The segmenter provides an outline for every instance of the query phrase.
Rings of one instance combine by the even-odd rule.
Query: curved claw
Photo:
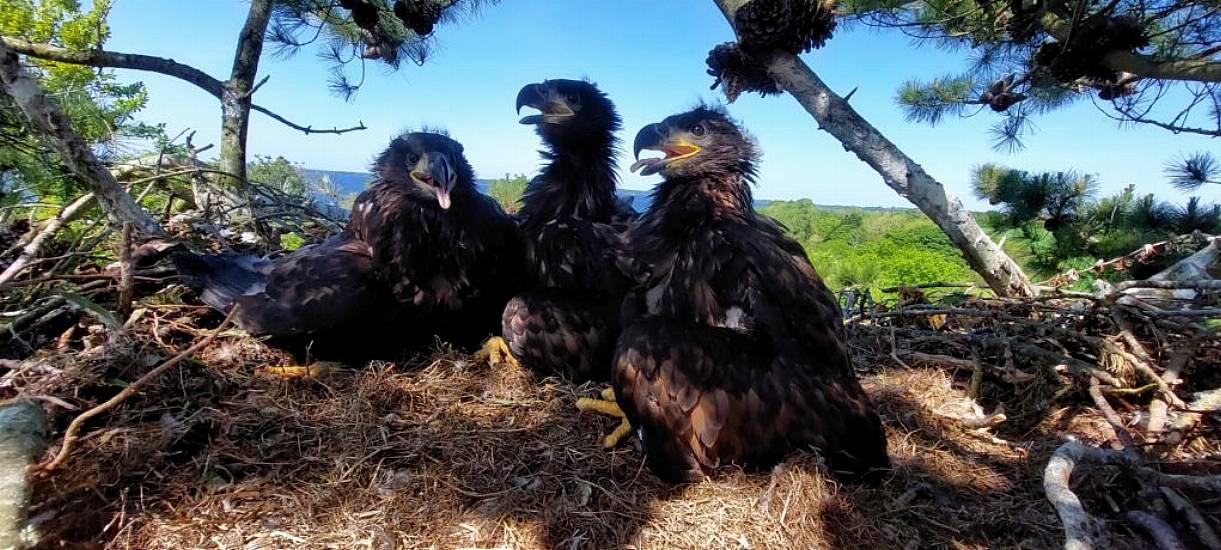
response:
[[[484,361],[492,366],[507,365],[513,368],[520,368],[521,364],[512,354],[506,341],[502,337],[494,336],[485,341],[482,347],[473,356],[476,361]]]
[[[601,399],[591,398],[578,398],[576,406],[579,410],[595,412],[622,419],[620,423],[615,430],[603,439],[603,447],[609,449],[614,447],[631,433],[631,425],[616,400],[613,388],[608,387],[600,392]]]

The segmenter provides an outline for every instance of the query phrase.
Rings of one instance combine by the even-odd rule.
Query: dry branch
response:
[[[1101,391],[1097,378],[1092,378],[1088,392],[1097,407],[1111,426],[1116,440],[1120,445],[1121,450],[1129,460],[1139,463],[1142,459],[1134,441],[1116,412],[1106,400]]]
[[[1128,511],[1125,518],[1145,530],[1161,550],[1188,550],[1182,542],[1169,524],[1154,515],[1141,511]]]
[[[18,56],[0,43],[0,81],[5,91],[33,125],[46,134],[72,173],[91,190],[112,215],[144,233],[153,234],[164,234],[162,228],[141,208],[131,198],[108,170],[100,162],[89,147],[72,129],[70,121],[45,94],[37,83],[20,64]]]
[[[1087,446],[1075,441],[1069,441],[1059,447],[1053,454],[1044,471],[1044,490],[1060,519],[1065,531],[1065,550],[1090,550],[1099,545],[1100,539],[1097,521],[1086,512],[1079,498],[1070,488],[1069,484],[1074,468],[1087,457]]]
[[[1194,399],[1185,405],[1185,409],[1171,425],[1171,431],[1165,436],[1165,441],[1172,444],[1181,441],[1186,433],[1192,430],[1207,414],[1221,411],[1221,388],[1208,391],[1196,393]]]
[[[30,494],[26,473],[29,462],[42,452],[46,444],[46,417],[41,405],[31,400],[20,400],[0,406],[0,548],[25,548],[29,543],[23,534]]]
[[[122,228],[119,256],[119,267],[120,271],[118,305],[118,313],[120,317],[125,318],[131,313],[131,309],[133,297],[134,273],[134,267],[132,263],[132,233],[130,224],[125,223]]]
[[[47,221],[45,226],[25,245],[20,256],[0,274],[0,287],[3,287],[30,265],[48,239],[54,235],[64,224],[72,220],[84,210],[94,199],[94,193],[87,193],[66,206],[53,218]]]
[[[105,402],[82,413],[71,422],[65,432],[61,447],[55,457],[50,461],[37,468],[44,472],[54,471],[62,466],[69,456],[78,438],[81,428],[88,420],[113,408],[138,391],[145,385],[165,371],[177,364],[210,342],[228,326],[239,309],[239,306],[235,306],[220,325],[206,336],[189,347],[126,386],[117,394]]]
[[[889,331],[911,337],[925,337],[964,344],[976,344],[984,347],[999,348],[1010,346],[1016,351],[1041,358],[1066,367],[1078,375],[1085,377],[1094,377],[1106,384],[1116,387],[1124,387],[1121,381],[1109,373],[1090,364],[1065,354],[1052,351],[1035,344],[992,335],[934,331],[872,325],[859,325],[862,329],[874,331]]]
[[[1190,501],[1174,489],[1163,487],[1159,490],[1175,511],[1185,518],[1200,541],[1210,550],[1221,550],[1221,540],[1200,512],[1192,505]]]

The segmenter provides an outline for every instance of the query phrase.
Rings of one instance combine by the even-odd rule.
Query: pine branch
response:
[[[218,99],[224,99],[226,87],[224,82],[198,69],[167,58],[102,50],[78,51],[6,36],[0,36],[0,45],[22,54],[39,59],[93,67],[116,68],[153,72],[181,79],[194,85]],[[363,122],[357,126],[343,129],[335,128],[327,130],[314,129],[312,125],[297,124],[263,106],[252,104],[251,108],[305,134],[337,134],[366,129]],[[253,94],[253,89],[246,94]]]

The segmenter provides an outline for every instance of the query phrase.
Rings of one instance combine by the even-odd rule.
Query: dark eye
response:
[[[701,137],[705,135],[706,131],[704,126],[701,124],[696,124],[690,128],[690,133],[697,137]]]
[[[407,161],[409,165],[414,165],[419,162],[420,157],[419,153],[411,152],[407,156]]]

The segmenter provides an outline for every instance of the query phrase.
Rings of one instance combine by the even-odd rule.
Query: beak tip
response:
[[[541,104],[543,97],[540,89],[540,85],[536,83],[532,83],[526,85],[519,90],[516,99],[516,111],[519,115],[523,106],[530,106],[536,104]]]
[[[651,146],[654,146],[660,143],[662,138],[660,125],[657,123],[652,123],[645,126],[639,131],[634,140],[633,147],[634,156],[638,160],[641,151]]]

